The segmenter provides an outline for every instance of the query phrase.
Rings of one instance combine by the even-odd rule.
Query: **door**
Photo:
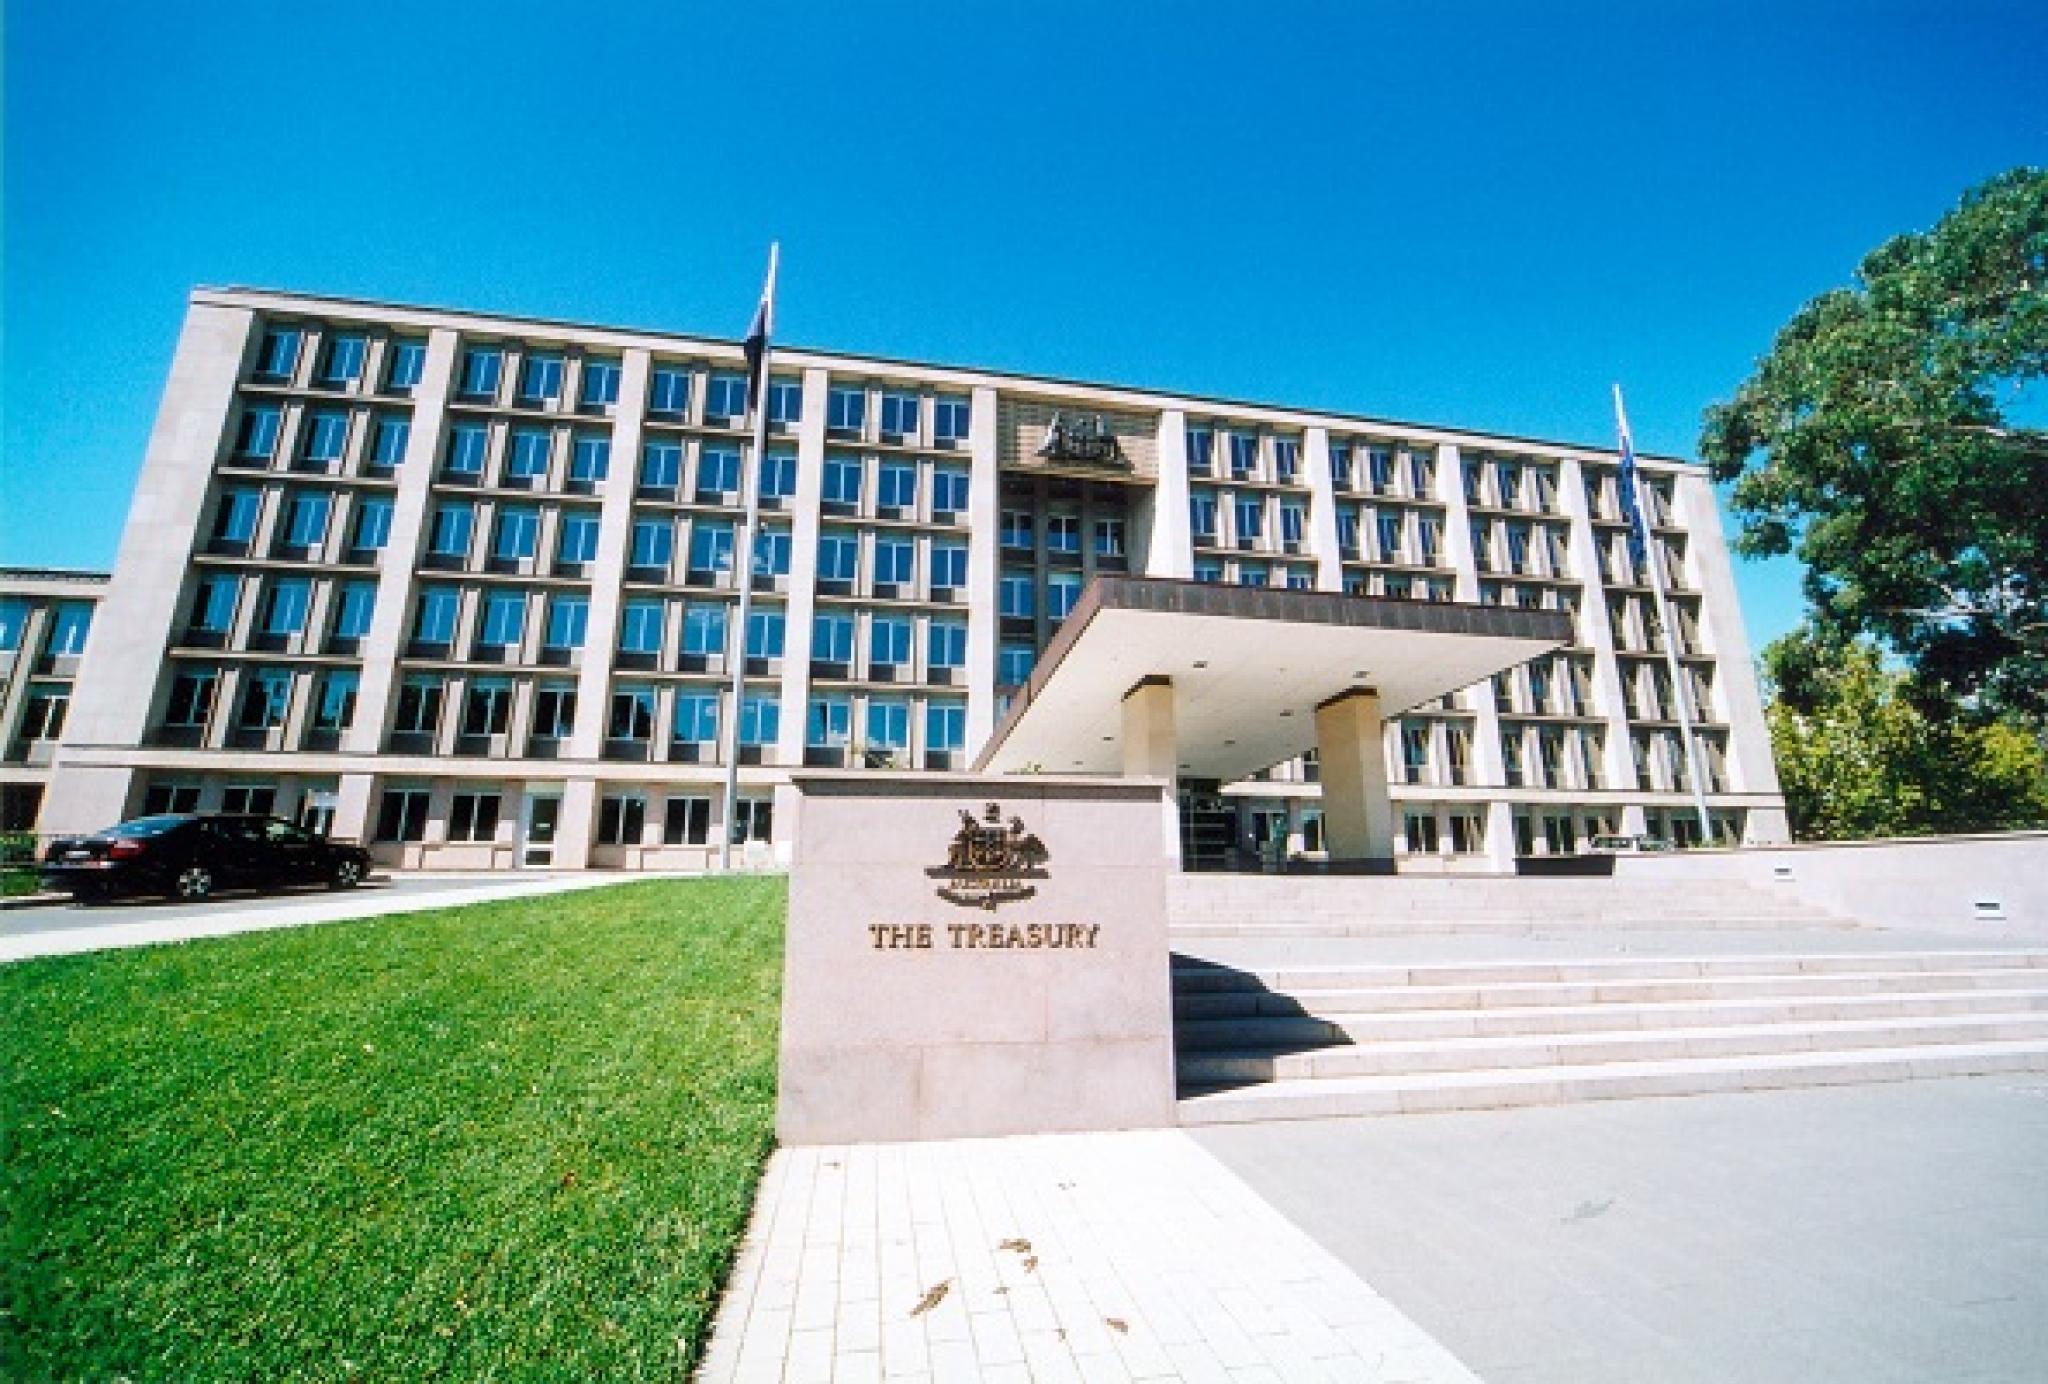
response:
[[[554,848],[562,800],[559,794],[528,793],[522,811],[519,863],[522,867],[545,868],[554,864]]]

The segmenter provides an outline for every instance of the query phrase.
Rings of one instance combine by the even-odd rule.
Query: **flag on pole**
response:
[[[743,345],[748,372],[748,404],[750,411],[759,408],[766,391],[766,365],[770,339],[773,332],[774,301],[779,244],[771,245],[769,266],[762,294]]]
[[[1624,518],[1628,525],[1628,549],[1633,566],[1638,572],[1647,568],[1648,534],[1640,503],[1637,466],[1620,387],[1617,382],[1613,387],[1620,446],[1619,498]]]

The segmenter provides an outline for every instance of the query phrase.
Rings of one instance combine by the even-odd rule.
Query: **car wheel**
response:
[[[196,902],[205,900],[213,893],[215,882],[213,872],[207,867],[197,864],[188,864],[179,870],[173,880],[173,896],[181,901]]]
[[[364,875],[364,869],[359,861],[352,859],[345,859],[337,863],[332,873],[331,880],[332,887],[338,889],[352,889],[362,882]]]

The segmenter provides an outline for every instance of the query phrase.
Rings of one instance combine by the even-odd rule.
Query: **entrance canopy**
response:
[[[1124,700],[1143,683],[1171,682],[1179,775],[1229,782],[1318,746],[1317,707],[1355,690],[1374,689],[1383,716],[1398,714],[1572,642],[1572,619],[1563,612],[1101,575],[1084,591],[974,766],[983,772],[1117,773],[1126,766]]]

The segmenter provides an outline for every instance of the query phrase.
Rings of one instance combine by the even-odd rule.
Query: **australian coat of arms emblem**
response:
[[[1012,815],[1006,823],[999,803],[989,803],[980,819],[966,809],[959,811],[960,825],[949,844],[944,865],[927,870],[928,875],[939,881],[938,896],[952,903],[993,910],[1001,904],[1033,897],[1037,888],[1029,881],[1046,878],[1045,865],[1050,855],[1040,839],[1026,829],[1020,817]]]

